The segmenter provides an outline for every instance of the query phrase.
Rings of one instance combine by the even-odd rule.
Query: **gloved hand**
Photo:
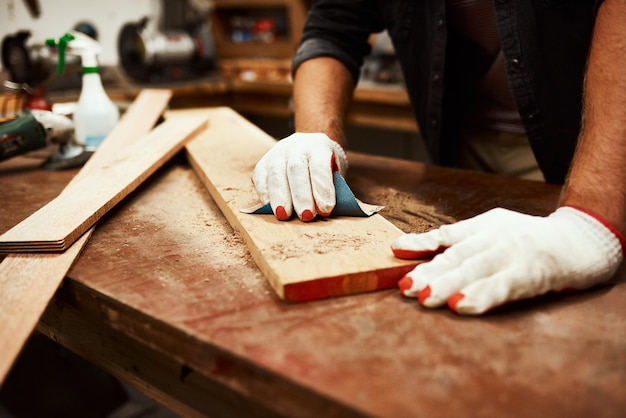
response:
[[[393,253],[400,258],[424,258],[439,253],[431,261],[419,265],[399,282],[399,287],[405,296],[416,296],[424,307],[439,307],[447,303],[452,310],[460,314],[480,314],[505,303],[557,291],[588,288],[609,279],[615,272],[622,261],[625,241],[621,233],[607,222],[594,215],[572,207],[561,207],[547,217],[532,216],[500,208],[494,209],[477,216],[421,234],[407,234],[396,239],[392,245]]]
[[[335,206],[336,198],[332,172],[338,170],[344,176],[348,167],[347,157],[341,146],[323,133],[294,133],[280,141],[265,154],[257,164],[253,172],[253,183],[263,204],[270,203],[275,216],[280,220],[289,220],[294,209],[299,218],[304,221],[312,221],[316,215],[329,216]]]

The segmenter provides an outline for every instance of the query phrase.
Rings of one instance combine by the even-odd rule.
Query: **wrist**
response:
[[[346,147],[346,140],[342,125],[340,122],[335,122],[335,123],[326,120],[326,124],[320,124],[310,123],[305,125],[301,124],[296,124],[295,133],[320,133],[326,135],[330,139],[337,143],[342,147]]]
[[[573,205],[565,205],[560,207],[557,211],[568,210],[573,210],[590,218],[591,218],[600,224],[605,228],[612,233],[612,234],[619,242],[621,249],[622,255],[626,257],[626,238],[622,232],[614,225],[608,220],[602,216],[584,208]]]
[[[600,160],[586,161],[596,153],[591,149],[582,149],[586,152],[578,151],[582,156],[575,159],[559,199],[558,206],[570,206],[590,213],[605,220],[619,231],[622,235],[626,235],[626,184],[620,174],[621,170],[609,161]],[[582,136],[588,142],[594,138],[587,136]]]

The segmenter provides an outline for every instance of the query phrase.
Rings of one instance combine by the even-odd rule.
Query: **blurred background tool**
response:
[[[66,116],[54,113],[49,110],[21,108],[3,112],[0,116],[0,161],[36,150],[52,147],[52,153],[43,164],[44,169],[64,169],[82,166],[88,159],[92,153],[85,151],[84,147],[75,144],[74,125],[73,121]],[[6,107],[1,104],[11,100],[16,101],[15,96],[5,95],[0,97],[0,108]]]
[[[33,41],[30,30],[21,30],[6,36],[2,41],[2,64],[9,74],[9,80],[18,83],[25,83],[32,87],[38,87],[48,84],[56,75],[59,57],[55,48],[51,48],[43,42]],[[66,71],[72,70],[76,72],[80,70],[81,63],[80,56],[68,55],[65,62]]]
[[[215,68],[215,50],[210,25],[210,16],[213,9],[213,0],[191,0],[175,2],[162,0],[160,17],[152,19],[145,17],[136,22],[128,23],[122,27],[118,39],[118,50],[121,67],[130,78],[140,82],[165,82],[190,79],[206,75],[210,70]]]
[[[23,0],[24,3],[32,18],[37,18],[41,15],[41,11],[40,7],[39,2],[38,0]]]

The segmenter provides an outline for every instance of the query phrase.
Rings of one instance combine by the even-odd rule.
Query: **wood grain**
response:
[[[0,236],[0,252],[63,251],[92,226],[102,216],[131,192],[165,162],[182,149],[184,143],[206,127],[206,120],[201,116],[181,116],[169,119],[129,147],[121,147],[114,159],[90,169],[90,175],[71,184],[55,199],[7,232]]]
[[[280,222],[270,215],[253,215],[242,213],[241,209],[259,203],[251,181],[252,170],[257,161],[275,144],[275,140],[232,110],[227,108],[179,111],[184,114],[201,113],[209,118],[209,127],[186,146],[191,164],[234,229],[240,232],[249,248],[255,261],[281,299],[292,301],[305,301],[394,287],[399,279],[416,265],[415,261],[399,260],[392,255],[389,244],[403,232],[379,215],[368,217],[339,217],[308,223],[298,221]]]
[[[0,386],[20,351],[42,314],[49,301],[94,231],[94,226],[64,252],[45,254],[9,254],[0,264],[0,358]],[[171,97],[171,91],[162,89],[144,89],[137,97],[118,123],[85,165],[72,180],[70,184],[76,183],[103,164],[116,157],[120,148],[130,146],[151,129],[164,110]]]

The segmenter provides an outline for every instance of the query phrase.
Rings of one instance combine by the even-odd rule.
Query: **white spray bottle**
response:
[[[92,38],[82,33],[75,31],[70,31],[58,39],[48,39],[46,44],[58,47],[59,58],[58,67],[58,73],[62,74],[64,70],[65,54],[80,55],[82,62],[82,88],[76,108],[73,115],[77,144],[84,145],[87,150],[95,150],[116,124],[119,118],[119,111],[117,106],[113,103],[104,90],[99,72],[97,56],[102,50],[100,44]]]

